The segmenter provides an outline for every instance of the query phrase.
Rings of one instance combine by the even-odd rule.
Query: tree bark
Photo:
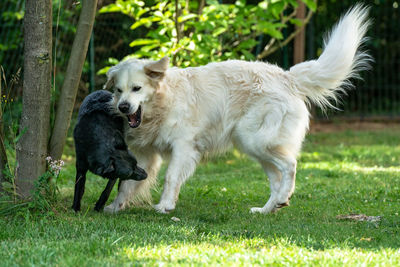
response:
[[[77,93],[83,65],[85,61],[96,12],[97,0],[86,0],[80,2],[83,4],[78,24],[75,38],[72,47],[71,55],[68,63],[67,70],[61,91],[61,94],[58,103],[54,126],[50,142],[50,155],[53,159],[60,159],[62,155],[72,115],[73,108]]]
[[[20,124],[20,132],[21,136],[16,146],[17,154],[16,183],[18,195],[22,198],[30,198],[34,186],[34,182],[39,176],[45,172],[46,165],[45,160],[47,153],[47,148],[50,120],[51,79],[52,47],[52,0],[26,0],[24,23],[24,69],[23,92],[23,107]]]
[[[203,9],[205,6],[205,0],[198,0],[198,5],[197,14],[200,15],[202,14],[203,10]]]
[[[301,28],[300,32],[298,34],[294,39],[294,64],[297,64],[303,62],[305,58],[305,31],[304,27],[302,27],[296,26],[297,29]],[[297,1],[299,6],[297,10],[296,18],[300,20],[304,20],[305,18],[306,12],[306,8],[305,3],[299,0]]]
[[[182,12],[181,8],[180,7],[179,0],[175,0],[175,27],[177,36],[176,45],[177,46],[178,46],[183,34],[183,23],[179,23],[179,17],[181,16]],[[172,60],[172,65],[175,66],[177,65],[177,59],[178,53],[180,49],[178,48],[173,55]]]
[[[266,57],[273,53],[280,48],[286,45],[292,40],[300,33],[310,20],[313,14],[313,13],[310,9],[307,15],[302,21],[303,24],[300,27],[296,27],[296,30],[291,34],[284,40],[275,46],[274,44],[276,40],[275,38],[272,38],[269,43],[265,46],[263,50],[257,57],[258,60],[261,60]]]

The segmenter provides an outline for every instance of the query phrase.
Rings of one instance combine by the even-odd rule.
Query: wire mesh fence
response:
[[[387,0],[365,1],[371,8],[371,16],[374,22],[372,27],[368,34],[370,38],[366,46],[375,60],[372,70],[362,73],[363,81],[355,81],[357,90],[350,90],[347,96],[343,96],[343,100],[340,106],[341,111],[330,112],[329,117],[339,116],[363,118],[376,116],[392,118],[400,116],[400,11],[399,6],[400,2]],[[130,27],[133,23],[131,17],[118,13],[97,14],[87,59],[84,68],[78,93],[78,102],[91,90],[101,89],[105,79],[104,74],[98,74],[99,70],[116,62],[135,52],[128,44],[141,33],[131,31]],[[0,64],[10,76],[18,71],[23,65],[23,16],[25,0],[8,0],[0,2]],[[53,0],[54,23],[53,27],[54,61],[54,85],[56,89],[61,87],[73,40],[80,9],[80,5],[73,1]],[[354,2],[349,0],[326,0],[319,7],[306,29],[306,41],[307,59],[317,58],[322,51],[324,34]],[[267,59],[287,68],[292,64],[293,47],[290,45],[283,48]],[[99,1],[99,8],[112,2],[112,0]],[[325,118],[318,111],[316,117]]]
[[[22,58],[23,50],[23,34],[22,30],[23,14],[25,3],[24,1],[14,1],[6,2],[8,1],[0,3],[0,64],[6,69],[7,73],[16,73],[18,69],[23,65],[23,56]]]
[[[340,107],[342,111],[333,113],[336,115],[351,117],[373,117],[377,116],[390,117],[400,116],[400,12],[399,5],[400,1],[377,0],[373,1],[363,1],[371,6],[370,16],[374,22],[368,33],[369,39],[364,47],[372,56],[374,60],[371,71],[364,71],[361,75],[363,79],[360,81],[355,81],[356,89],[348,91],[348,95],[343,97],[343,101]],[[353,5],[355,1],[345,0],[339,1],[329,0],[327,4],[320,6],[307,29],[307,56],[309,59],[317,57],[321,53],[323,36],[326,30],[325,25],[333,25],[338,20],[340,15]]]

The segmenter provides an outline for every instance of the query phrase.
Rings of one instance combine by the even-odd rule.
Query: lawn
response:
[[[183,188],[175,211],[167,215],[159,214],[147,207],[133,207],[115,216],[93,212],[94,204],[105,185],[106,181],[92,175],[89,178],[82,204],[82,212],[76,215],[69,208],[72,203],[74,176],[74,161],[71,147],[67,151],[67,164],[58,181],[60,192],[53,212],[42,214],[23,212],[12,216],[0,217],[0,266],[109,266],[132,265],[223,265],[228,266],[255,265],[294,266],[311,265],[334,266],[342,265],[383,266],[400,266],[400,127],[370,131],[347,131],[311,134],[306,137],[303,151],[298,161],[296,190],[289,206],[274,214],[262,215],[248,213],[251,207],[264,205],[269,195],[267,180],[257,163],[234,151],[226,155],[201,164],[194,175]],[[379,223],[341,220],[336,216],[355,213],[382,217]],[[159,199],[161,188],[153,194],[155,201]],[[173,221],[170,217],[178,217],[181,221]],[[115,197],[115,188],[109,202]]]

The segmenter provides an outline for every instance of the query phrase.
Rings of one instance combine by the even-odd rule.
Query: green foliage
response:
[[[53,161],[50,157],[47,158],[48,166],[48,170],[36,180],[34,182],[34,189],[32,193],[32,199],[27,201],[19,200],[16,192],[15,179],[15,174],[11,173],[11,168],[6,168],[6,175],[7,181],[2,184],[5,193],[0,193],[0,215],[13,215],[26,217],[33,213],[44,215],[53,215],[53,210],[56,203],[59,192],[58,184],[57,183],[60,171],[65,162],[58,160]]]
[[[6,149],[6,155],[7,161],[5,169],[1,170],[5,177],[5,181],[0,186],[4,189],[0,193],[0,215],[15,214],[24,214],[32,211],[49,212],[52,208],[52,204],[56,199],[58,190],[56,182],[63,163],[62,161],[52,161],[51,158],[47,158],[48,166],[48,170],[34,182],[34,190],[32,193],[32,201],[28,202],[19,200],[16,190],[15,178],[16,174],[16,148],[18,140],[24,135],[27,130],[26,128],[21,129],[19,126],[19,116],[21,109],[21,102],[14,101],[14,96],[15,85],[19,83],[20,77],[20,69],[7,81],[5,72],[2,66],[0,66],[0,88],[2,93],[1,98],[1,118],[5,132],[4,140],[2,140]]]
[[[295,10],[298,5],[296,0],[278,0],[272,1],[268,0],[262,1],[255,5],[249,4],[244,0],[239,0],[234,3],[222,4],[215,0],[209,0],[202,10],[198,5],[199,2],[178,0],[178,11],[175,1],[159,1],[155,3],[148,1],[118,0],[116,2],[102,8],[99,13],[119,12],[132,18],[133,22],[131,30],[135,31],[147,28],[145,36],[140,35],[129,44],[137,50],[130,57],[158,59],[166,55],[172,57],[174,65],[185,67],[203,65],[213,61],[220,61],[230,59],[255,60],[254,49],[258,44],[257,37],[263,34],[278,40],[283,40],[282,29],[294,24],[299,25],[301,21],[292,19],[294,13],[286,12]],[[312,0],[304,1],[313,11],[317,7]],[[104,74],[106,68],[99,72]]]
[[[20,79],[21,69],[20,69],[13,75],[11,75],[11,79],[7,81],[5,72],[2,65],[0,68],[0,88],[1,93],[0,97],[1,105],[0,121],[4,136],[1,136],[2,139],[0,145],[5,147],[6,152],[5,159],[7,167],[4,171],[6,172],[5,175],[9,182],[14,175],[15,163],[16,144],[19,139],[24,133],[26,129],[19,130],[19,115],[21,111],[22,107],[22,103],[18,101],[14,101],[15,99],[14,92],[16,84],[18,84]],[[6,187],[8,185],[2,185]]]
[[[81,213],[75,213],[69,208],[73,198],[74,178],[74,160],[70,159],[66,169],[60,173],[58,202],[52,203],[53,216],[42,216],[52,212],[30,211],[21,209],[18,215],[0,216],[0,257],[4,266],[51,266],[126,266],[147,265],[186,266],[343,266],[398,266],[400,261],[400,199],[399,170],[400,148],[398,138],[400,131],[400,127],[367,132],[352,131],[312,134],[307,137],[298,164],[296,190],[289,206],[275,214],[263,215],[249,213],[249,207],[264,205],[269,195],[268,181],[259,164],[238,153],[234,152],[200,165],[195,174],[182,189],[176,210],[166,215],[141,207],[131,208],[117,215],[109,215],[92,211],[96,201],[107,182],[91,174],[88,177]],[[351,213],[382,216],[382,220],[378,223],[337,220],[336,216]],[[159,198],[162,190],[153,193],[156,202]],[[179,218],[179,223],[171,220],[173,216]],[[116,187],[109,200],[115,197]]]
[[[0,43],[0,52],[4,51],[13,50],[20,46],[20,44],[23,40],[22,32],[20,31],[13,30],[14,27],[18,28],[21,23],[24,16],[24,10],[19,6],[21,5],[19,0],[8,0],[7,7],[6,11],[4,8],[0,8],[1,13],[0,14],[0,28],[3,32],[0,36],[6,33],[7,35],[5,41]],[[0,63],[2,58],[0,53]]]
[[[16,169],[16,146],[20,137],[24,135],[27,129],[22,129],[19,124],[22,108],[22,101],[21,92],[22,82],[20,79],[23,57],[18,55],[22,53],[23,39],[23,27],[22,22],[24,15],[24,1],[18,0],[12,0],[0,7],[0,61],[7,65],[0,65],[0,83],[1,93],[0,97],[1,105],[1,120],[3,124],[5,134],[4,139],[0,141],[5,145],[7,156],[7,167],[3,171],[6,177],[6,182],[0,185],[7,194],[1,195],[0,208],[0,213],[14,213],[20,210],[39,210],[43,212],[51,210],[51,203],[55,200],[57,189],[55,184],[57,175],[52,169],[50,164],[50,169],[41,176],[36,178],[31,202],[20,202],[17,195],[15,183]],[[71,20],[79,11],[80,5],[73,4],[69,7],[64,9],[63,5],[69,5],[60,0],[52,1],[54,14],[53,18],[54,38],[53,36],[54,58],[54,82],[60,84],[63,78],[62,66],[66,66],[68,60],[67,56],[57,53],[64,48],[64,44],[72,44],[76,28],[75,22]],[[54,107],[59,91],[54,83],[52,94],[52,106]],[[53,117],[55,113],[53,109],[51,115]],[[17,61],[10,61],[9,59],[17,59]]]

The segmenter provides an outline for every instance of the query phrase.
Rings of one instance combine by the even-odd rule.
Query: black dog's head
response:
[[[126,180],[130,179],[135,180],[143,180],[147,177],[147,173],[141,168],[137,166],[137,162],[133,155],[128,150],[124,150],[116,149],[114,152],[109,154],[110,155],[104,163],[100,165],[96,170],[95,168],[95,173],[103,177],[111,179],[115,179],[119,178],[122,180]]]
[[[129,179],[138,180],[144,180],[147,176],[145,171],[137,166],[137,161],[126,145],[123,134],[124,130],[124,121],[122,117],[112,109],[112,101],[113,97],[111,93],[103,90],[99,90],[86,97],[79,110],[78,121],[74,131],[74,135],[77,158],[77,168],[84,169],[88,169],[94,173],[105,178],[112,179],[120,179],[125,180]]]

